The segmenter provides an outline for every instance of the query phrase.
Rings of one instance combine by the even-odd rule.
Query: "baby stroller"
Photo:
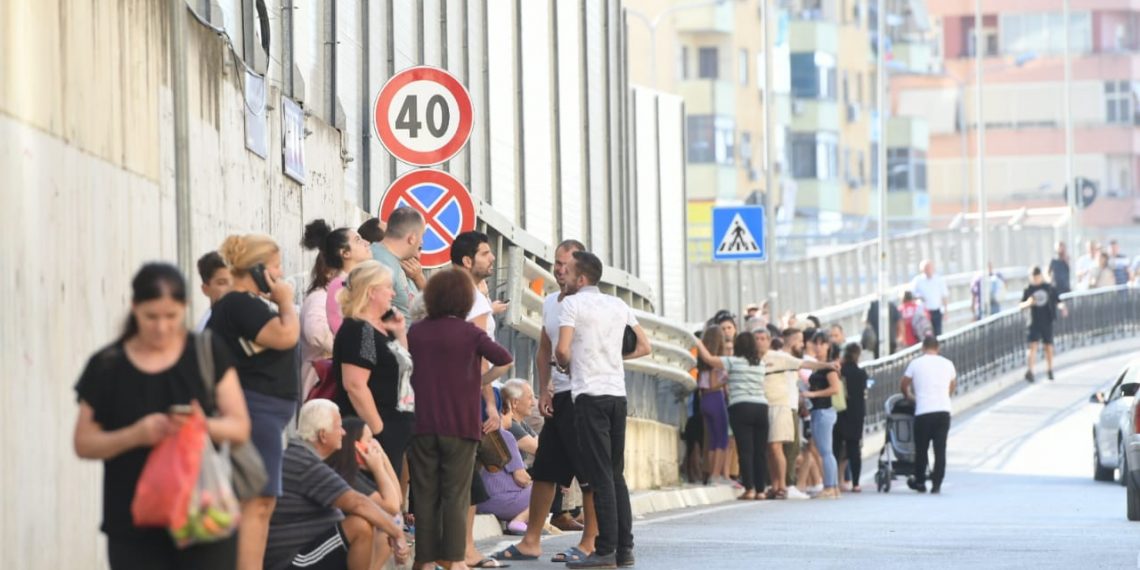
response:
[[[879,492],[889,493],[896,475],[909,476],[915,475],[915,457],[916,447],[914,437],[915,405],[899,393],[887,398],[885,409],[887,415],[885,444],[879,456],[878,469],[875,475],[875,481]]]

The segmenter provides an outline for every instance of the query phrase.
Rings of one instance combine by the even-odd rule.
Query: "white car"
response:
[[[1105,404],[1093,426],[1094,455],[1094,479],[1098,481],[1112,481],[1118,472],[1120,484],[1127,487],[1127,512],[1129,520],[1140,520],[1140,438],[1137,434],[1138,411],[1136,395],[1140,385],[1140,358],[1128,363],[1121,372],[1107,394],[1103,392],[1097,392],[1089,400]]]

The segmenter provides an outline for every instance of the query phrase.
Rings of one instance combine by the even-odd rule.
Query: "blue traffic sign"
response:
[[[764,261],[768,258],[765,243],[765,213],[764,206],[749,206],[714,207],[713,212],[713,259],[717,261],[736,261],[751,260]]]

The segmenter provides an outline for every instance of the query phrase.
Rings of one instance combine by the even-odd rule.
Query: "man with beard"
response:
[[[552,272],[561,290],[547,295],[543,307],[543,324],[537,356],[539,383],[539,411],[546,419],[539,437],[539,443],[532,470],[533,482],[530,505],[530,518],[524,538],[519,543],[493,555],[498,560],[533,560],[542,555],[541,538],[546,514],[550,511],[560,485],[566,488],[575,477],[582,489],[586,525],[579,544],[555,556],[554,562],[573,562],[581,560],[593,553],[597,529],[597,520],[594,510],[592,493],[580,472],[578,438],[575,426],[574,405],[571,394],[570,376],[553,367],[553,349],[560,337],[560,309],[567,294],[566,273],[575,252],[585,251],[585,246],[580,241],[568,239],[557,246]]]

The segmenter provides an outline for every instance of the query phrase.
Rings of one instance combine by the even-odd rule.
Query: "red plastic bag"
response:
[[[213,443],[206,439],[201,452],[201,466],[198,478],[185,509],[186,515],[184,525],[170,527],[171,535],[181,549],[191,545],[216,541],[232,536],[236,530],[240,519],[240,504],[235,495],[231,484],[232,468],[228,453],[228,445],[224,445],[221,452],[215,450]]]
[[[197,413],[187,418],[179,430],[165,439],[152,449],[137,484],[131,508],[134,524],[138,527],[157,527],[173,529],[185,526],[188,513],[187,507],[200,475],[203,447],[208,440],[204,415]]]

